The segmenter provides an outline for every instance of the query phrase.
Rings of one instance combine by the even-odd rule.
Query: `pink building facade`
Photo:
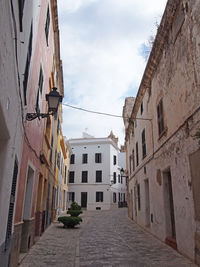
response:
[[[33,11],[28,18],[22,18],[22,23],[23,27],[27,27],[29,24],[29,34],[26,60],[24,66],[24,76],[22,77],[23,91],[24,114],[38,111],[42,113],[47,113],[47,103],[45,97],[52,89],[53,85],[50,81],[55,62],[54,61],[55,46],[54,39],[54,25],[52,13],[56,4],[56,1],[44,0],[32,3],[32,9],[36,4],[38,13],[36,15]],[[38,190],[38,185],[40,173],[40,167],[42,163],[42,159],[41,158],[44,135],[47,119],[36,119],[32,121],[25,121],[24,126],[24,131],[23,146],[21,162],[19,173],[14,220],[14,231],[11,256],[10,261],[10,266],[17,266],[20,252],[27,252],[34,243],[35,241],[36,223],[35,219]],[[25,0],[24,5],[24,12],[28,7],[29,3]]]

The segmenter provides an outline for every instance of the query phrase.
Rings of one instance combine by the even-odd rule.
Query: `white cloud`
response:
[[[125,96],[135,96],[141,79],[145,65],[143,58],[139,54],[139,48],[156,29],[155,26],[156,18],[162,14],[166,0],[153,0],[150,2],[146,0],[73,0],[58,0],[59,8],[61,47],[61,56],[63,61],[65,88],[65,102],[84,108],[109,113],[121,115]],[[103,137],[108,135],[111,129],[120,139],[120,143],[123,144],[123,123],[121,119],[90,114],[64,107],[63,118],[63,132],[69,138],[81,137],[82,132],[87,128],[89,133],[97,137]]]

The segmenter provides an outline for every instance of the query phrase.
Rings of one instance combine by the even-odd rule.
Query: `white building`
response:
[[[108,210],[113,207],[118,205],[118,202],[126,202],[126,183],[125,178],[120,176],[120,171],[121,167],[118,165],[119,153],[119,149],[117,145],[117,140],[112,133],[109,137],[103,138],[96,138],[88,136],[80,139],[73,139],[69,140],[72,150],[69,174],[69,202],[75,201],[84,208],[91,210]]]

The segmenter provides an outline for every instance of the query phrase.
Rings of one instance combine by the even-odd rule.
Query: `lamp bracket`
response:
[[[40,119],[41,118],[45,118],[51,116],[49,115],[54,115],[55,112],[51,112],[47,113],[27,113],[26,115],[26,119],[27,121],[31,121],[37,118]]]

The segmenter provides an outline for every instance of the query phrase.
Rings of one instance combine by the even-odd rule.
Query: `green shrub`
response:
[[[71,210],[71,209],[67,211],[67,214],[71,214],[70,215],[75,217],[79,216],[82,212],[81,210]]]
[[[76,203],[77,202],[73,202],[72,201],[70,210],[81,210],[81,206]]]
[[[79,222],[82,222],[82,218],[81,217],[67,216],[61,216],[63,217],[58,217],[58,221],[63,223],[64,224],[64,228],[74,228],[76,224],[77,225],[81,223]]]

